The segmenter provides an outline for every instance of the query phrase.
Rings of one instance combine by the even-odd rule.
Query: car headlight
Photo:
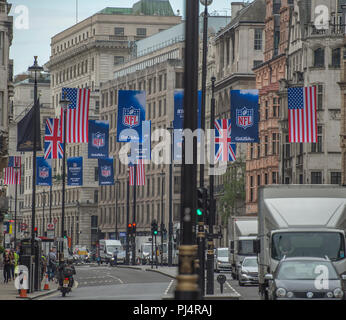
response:
[[[333,293],[336,298],[340,298],[343,297],[343,292],[340,288],[336,288],[333,292]]]
[[[276,291],[276,293],[277,297],[282,298],[286,296],[286,290],[283,288],[278,288]]]
[[[293,296],[293,292],[287,292],[287,296],[288,298],[292,298]]]
[[[333,298],[333,292],[327,292],[327,297],[329,298]]]

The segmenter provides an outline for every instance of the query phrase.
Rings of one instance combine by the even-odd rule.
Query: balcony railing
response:
[[[329,24],[325,26],[320,28],[316,28],[316,26],[312,24],[310,25],[309,26],[309,33],[308,31],[309,36],[336,36],[340,35],[340,36],[345,34],[346,24],[333,24],[329,23]]]

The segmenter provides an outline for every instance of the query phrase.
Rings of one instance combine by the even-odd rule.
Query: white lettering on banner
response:
[[[29,10],[27,6],[23,5],[19,5],[15,7],[14,13],[19,15],[16,18],[15,16],[14,24],[15,28],[19,30],[28,30],[29,28]]]

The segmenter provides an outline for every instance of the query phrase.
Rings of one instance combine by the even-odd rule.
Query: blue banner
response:
[[[108,158],[109,142],[109,121],[97,120],[89,120],[89,128],[88,135],[89,133],[88,141],[89,139],[88,146],[88,158],[98,159],[103,158]]]
[[[135,163],[135,160],[141,160],[139,159],[147,160],[151,160],[151,121],[147,120],[142,122],[142,129],[143,143],[131,143],[131,152],[130,161],[134,163]]]
[[[106,185],[114,185],[114,173],[113,158],[106,158],[102,159],[99,159],[98,162],[99,181],[99,185],[101,186]]]
[[[184,127],[184,122],[183,124],[184,116],[184,105],[183,107],[184,99],[184,89],[174,90],[174,122],[173,120],[174,134],[173,138],[174,140],[174,151],[173,149],[174,158],[172,158],[176,161],[182,160],[182,144],[183,136],[182,131]],[[200,129],[201,127],[201,105],[202,91],[198,91],[198,105],[197,114],[198,112],[197,119],[197,128]],[[198,134],[197,141],[200,142],[200,137]]]
[[[259,119],[259,99],[258,90],[254,89],[255,90],[231,90],[230,96],[231,106],[231,141],[234,143],[259,143],[259,131],[258,127]]]
[[[73,157],[67,159],[68,180],[68,185],[71,186],[82,186],[83,184],[83,158],[81,157]]]
[[[142,123],[145,119],[146,99],[146,95],[145,91],[123,90],[118,90],[118,103],[117,138],[117,142],[143,142],[142,131]]]
[[[37,157],[36,160],[36,185],[41,186],[51,186],[52,184],[52,172],[51,159],[46,159],[45,161],[44,157]]]

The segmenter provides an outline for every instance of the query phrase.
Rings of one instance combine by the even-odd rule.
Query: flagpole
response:
[[[133,219],[132,223],[136,222],[136,195],[137,179],[136,175],[137,167],[136,161],[135,160],[134,167],[134,182],[133,187],[134,185],[133,198],[134,199],[133,206]],[[135,233],[133,233],[132,240],[132,265],[135,265],[136,255],[136,250],[135,237]]]

